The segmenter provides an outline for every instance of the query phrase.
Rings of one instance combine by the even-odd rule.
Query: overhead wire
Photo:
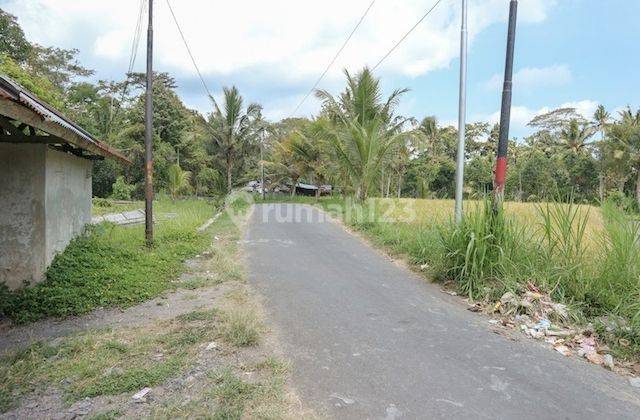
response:
[[[122,107],[122,103],[126,95],[129,84],[129,76],[133,70],[137,56],[137,53],[142,32],[144,14],[148,0],[140,0],[139,11],[131,47],[128,67],[121,95],[120,96],[119,105],[115,112],[111,117],[109,121],[109,132],[112,123],[117,117],[119,112]]]
[[[345,48],[355,33],[366,17],[373,6],[377,0],[372,0],[367,8],[362,15],[357,23],[341,46],[337,52],[333,57],[324,70],[320,76],[311,88],[290,114],[289,118],[295,114],[317,87],[326,75],[339,56]]]
[[[166,0],[168,7],[174,21],[190,58],[194,66],[202,85],[208,96],[213,101],[213,97],[201,73],[194,57],[188,43],[175,14],[169,0]]]
[[[441,2],[443,0],[437,0],[430,9],[427,10],[422,16],[403,36],[377,63],[372,69],[372,72],[379,67],[395,50],[398,46],[404,42],[407,37],[422,23]]]

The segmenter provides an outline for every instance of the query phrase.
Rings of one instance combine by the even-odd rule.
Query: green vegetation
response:
[[[224,315],[225,322],[225,326],[223,330],[223,336],[225,340],[234,345],[239,347],[256,345],[262,328],[262,323],[256,313],[252,311],[242,310],[231,310]]]
[[[211,310],[184,315],[174,320],[151,326],[116,331],[88,332],[64,340],[58,346],[38,343],[0,359],[0,412],[5,412],[15,404],[20,396],[46,386],[63,383],[63,391],[68,402],[101,395],[115,395],[127,392],[135,392],[146,386],[151,387],[179,374],[195,356],[201,344],[216,339],[219,335],[220,321],[216,316],[217,311]]]
[[[92,216],[99,216],[107,214],[116,213],[135,210],[140,209],[144,209],[144,202],[140,201],[122,202],[117,202],[109,199],[99,198],[94,198],[93,201],[92,212]]]
[[[11,293],[0,303],[0,312],[19,323],[30,322],[49,316],[60,317],[85,313],[97,307],[127,307],[154,297],[177,285],[172,282],[183,269],[183,260],[194,256],[209,246],[211,242],[211,233],[196,234],[196,228],[218,211],[215,206],[203,200],[181,201],[160,200],[156,206],[156,216],[165,213],[176,213],[176,217],[156,224],[155,247],[150,251],[146,249],[144,243],[144,226],[121,227],[104,224],[91,228],[87,234],[74,240],[66,250],[55,258],[47,273],[47,279],[38,285]]]

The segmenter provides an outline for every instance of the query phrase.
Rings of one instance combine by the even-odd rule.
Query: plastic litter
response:
[[[142,400],[151,390],[151,388],[147,387],[145,387],[132,396],[133,399],[136,400]]]

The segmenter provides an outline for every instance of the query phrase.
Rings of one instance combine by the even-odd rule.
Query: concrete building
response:
[[[56,254],[62,251],[74,237],[81,233],[91,218],[92,178],[92,164],[94,160],[108,158],[116,159],[124,163],[131,162],[118,151],[98,141],[59,112],[8,78],[0,75],[0,282],[13,289],[42,281],[47,268]]]

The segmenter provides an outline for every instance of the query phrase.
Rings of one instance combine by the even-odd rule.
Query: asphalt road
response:
[[[319,415],[341,419],[401,419],[454,418],[554,419],[640,418],[640,389],[632,387],[626,379],[576,358],[569,358],[523,336],[515,342],[492,332],[487,318],[467,311],[460,299],[443,293],[437,285],[431,284],[392,262],[335,223],[324,221],[321,211],[302,205],[266,204],[255,206],[245,244],[248,259],[250,280],[265,297],[269,317],[292,364],[292,381],[305,405],[315,409]]]

